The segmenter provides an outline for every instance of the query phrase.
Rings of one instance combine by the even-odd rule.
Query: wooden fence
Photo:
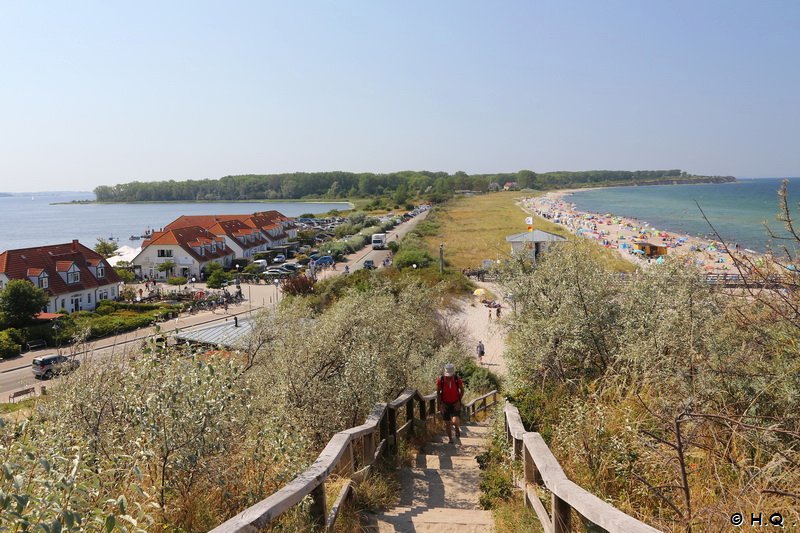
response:
[[[571,510],[573,509],[588,521],[610,533],[658,533],[658,530],[626,514],[582,488],[567,478],[558,462],[539,433],[525,431],[517,408],[507,402],[504,409],[507,438],[511,445],[511,452],[514,460],[522,460],[524,467],[524,478],[517,481],[517,485],[524,491],[525,502],[535,511],[546,533],[566,533],[571,531]],[[539,498],[536,487],[545,488],[551,493],[551,513],[550,516]]]
[[[281,489],[213,529],[210,533],[255,533],[264,528],[283,513],[310,495],[311,499],[310,512],[317,529],[331,531],[341,509],[352,497],[354,487],[367,476],[381,457],[397,453],[398,438],[406,438],[414,434],[415,426],[434,418],[438,410],[436,394],[423,395],[411,388],[388,404],[376,404],[364,424],[340,432],[334,435],[312,465]],[[496,404],[498,392],[494,390],[464,405],[464,418],[470,418]],[[326,479],[333,473],[350,478],[342,488],[328,514],[325,490]]]

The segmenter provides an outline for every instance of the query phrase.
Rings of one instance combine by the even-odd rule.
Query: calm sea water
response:
[[[785,235],[782,224],[776,220],[778,209],[778,190],[782,180],[777,178],[740,179],[736,182],[723,184],[675,185],[608,188],[576,192],[567,200],[575,203],[579,210],[601,213],[609,212],[646,221],[656,228],[686,234],[707,236],[713,231],[702,217],[698,204],[723,238],[732,243],[739,242],[743,247],[764,252],[771,244],[773,249],[777,249],[778,241],[770,242],[765,224],[776,234]],[[789,197],[800,227],[800,214],[797,209],[797,203],[800,198],[800,178],[791,178],[789,182]]]
[[[93,193],[59,193],[54,195],[38,194],[31,196],[0,197],[0,221],[0,251],[42,245],[69,242],[75,238],[92,248],[99,237],[107,239],[112,236],[119,239],[118,244],[138,247],[142,241],[129,241],[130,235],[142,235],[149,228],[158,230],[181,215],[226,214],[250,213],[260,211],[276,210],[288,216],[298,216],[304,213],[323,213],[333,209],[349,209],[350,205],[346,203],[286,202],[273,202],[126,204],[56,204],[76,200],[94,199]]]

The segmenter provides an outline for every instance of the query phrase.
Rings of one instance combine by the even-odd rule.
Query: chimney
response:
[[[78,250],[78,242],[80,242],[76,239],[73,239],[71,248],[73,252],[77,252]]]

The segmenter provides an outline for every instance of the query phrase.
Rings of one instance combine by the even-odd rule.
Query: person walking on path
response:
[[[438,378],[436,386],[441,415],[445,423],[448,437],[450,445],[454,443],[453,428],[455,428],[455,442],[460,444],[460,415],[462,406],[461,401],[464,391],[464,387],[461,378],[456,375],[454,365],[450,363],[445,365],[443,375]]]
[[[497,307],[496,312],[496,318],[499,319],[500,319],[501,315],[501,307]]]
[[[476,348],[477,356],[479,363],[480,366],[483,366],[483,358],[485,354],[485,349],[484,344],[480,341],[479,341]]]

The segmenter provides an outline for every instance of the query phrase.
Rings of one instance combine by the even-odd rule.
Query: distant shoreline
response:
[[[289,203],[320,204],[343,203],[348,204],[352,210],[356,205],[350,200],[313,200],[291,199],[274,199],[270,200],[262,199],[250,199],[248,200],[160,200],[138,201],[108,201],[86,200],[74,200],[66,202],[51,202],[50,205],[124,205],[147,204],[200,204],[245,203]]]

